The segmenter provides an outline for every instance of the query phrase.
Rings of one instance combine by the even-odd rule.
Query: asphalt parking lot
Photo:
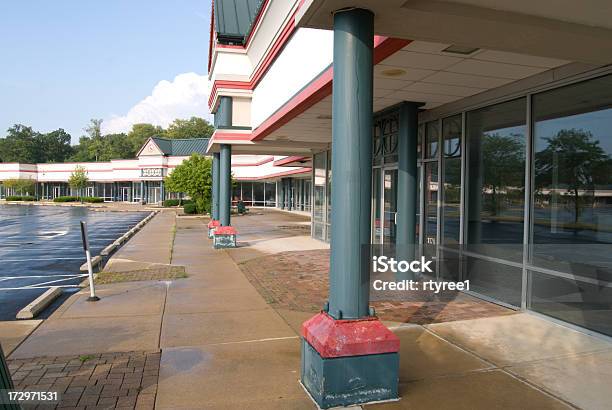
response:
[[[80,221],[86,221],[88,225],[88,232],[91,254],[96,256],[101,250],[135,225],[146,216],[149,212],[106,212],[94,211],[80,207],[1,205],[0,210],[0,320],[14,320],[17,312],[45,291],[51,286],[61,286],[66,294],[74,292],[77,284],[84,280],[79,268],[85,261],[80,230]]]

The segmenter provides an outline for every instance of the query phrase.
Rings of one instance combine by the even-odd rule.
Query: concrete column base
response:
[[[332,407],[398,399],[399,363],[399,339],[375,317],[355,320],[336,320],[323,312],[302,324],[301,383],[319,407],[325,409]]]
[[[213,246],[215,249],[226,248],[235,248],[237,245],[236,236],[237,238],[237,233],[236,229],[230,226],[222,226],[215,229],[213,235]]]
[[[208,228],[208,235],[209,239],[213,239],[214,235],[213,235],[215,230],[219,227],[221,226],[220,222],[221,221],[212,219],[208,224],[207,226]]]

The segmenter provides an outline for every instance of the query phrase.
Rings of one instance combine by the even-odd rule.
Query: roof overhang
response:
[[[274,166],[291,167],[312,167],[312,157],[298,156],[289,156],[284,158],[274,161]]]
[[[333,29],[333,12],[346,8],[365,8],[375,13],[374,30],[377,35],[450,44],[511,52],[595,64],[609,64],[612,60],[612,3],[608,0],[589,0],[583,1],[561,0],[451,0],[447,1],[431,0],[305,0],[296,15],[296,24],[302,27]]]
[[[308,141],[300,142],[285,140],[271,140],[257,141],[253,140],[253,135],[250,130],[242,130],[216,129],[209,142],[207,151],[208,153],[219,152],[221,144],[227,144],[232,146],[232,154],[282,155],[297,156],[311,156],[313,152],[319,152],[329,149],[330,143],[317,143]]]

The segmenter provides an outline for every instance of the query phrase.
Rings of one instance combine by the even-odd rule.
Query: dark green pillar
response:
[[[332,182],[331,197],[332,204],[329,313],[335,319],[354,319],[369,316],[369,272],[362,264],[363,247],[370,243],[372,156],[371,150],[373,113],[373,13],[362,9],[353,9],[337,12],[334,16],[334,55],[332,126],[332,168],[334,175]]]
[[[232,116],[233,102],[232,97],[225,96],[221,96],[219,99],[219,105],[215,114],[215,123],[218,128],[228,128],[232,126],[233,117]]]
[[[231,200],[231,194],[232,190],[231,183],[231,145],[225,144],[221,144],[220,149],[219,184],[219,219],[222,226],[230,226]]]
[[[402,259],[413,260],[416,240],[416,229],[417,223],[416,218],[418,201],[417,196],[417,186],[418,182],[417,165],[418,112],[419,103],[405,102],[399,107],[398,169],[397,214],[397,231],[396,242],[398,251],[402,252]]]
[[[212,220],[219,220],[219,181],[220,153],[213,153],[212,174]]]
[[[351,8],[337,11],[334,16],[333,96],[332,127],[331,251],[330,268],[330,290],[328,312],[322,312],[302,325],[302,339],[301,382],[320,408],[326,408],[395,399],[398,395],[399,339],[376,318],[371,316],[369,306],[369,268],[372,159],[373,37],[374,14],[367,10]]]

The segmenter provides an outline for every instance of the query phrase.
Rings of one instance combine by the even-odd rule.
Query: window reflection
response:
[[[314,203],[313,216],[313,231],[314,237],[321,240],[325,240],[325,208],[326,172],[327,152],[323,152],[314,155],[314,180],[313,199]]]
[[[607,334],[612,336],[612,247],[612,109],[612,75],[536,95],[533,99],[535,143],[533,229],[532,265],[571,274],[570,278],[536,272],[531,273],[531,309]]]
[[[444,169],[443,198],[443,240],[446,245],[459,243],[460,229],[460,209],[461,187],[461,115],[457,115],[443,120],[442,127],[442,132],[444,147],[444,156],[443,165]]]
[[[518,261],[522,261],[524,207],[526,107],[525,98],[484,108],[467,114],[467,131],[470,147],[469,152],[468,175],[467,242],[470,250],[490,256]]]

